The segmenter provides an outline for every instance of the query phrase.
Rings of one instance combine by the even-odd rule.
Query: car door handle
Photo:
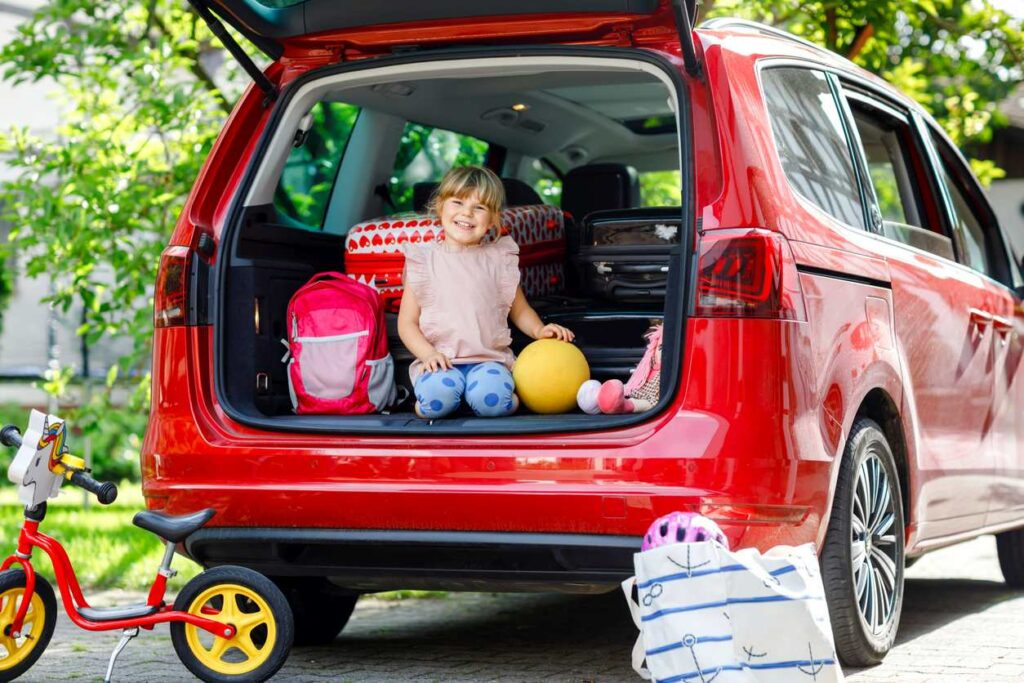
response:
[[[990,315],[994,331],[1000,338],[1001,344],[1006,344],[1009,340],[1014,330],[1013,320],[994,315]]]
[[[969,311],[969,318],[971,325],[975,326],[982,329],[989,325],[993,320],[993,316],[985,311],[979,309],[971,308]]]

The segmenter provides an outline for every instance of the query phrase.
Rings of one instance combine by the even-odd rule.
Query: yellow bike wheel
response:
[[[52,588],[46,580],[37,574],[35,580],[35,588],[30,598],[28,610],[18,637],[14,637],[11,627],[17,611],[25,596],[26,577],[24,571],[11,569],[0,573],[0,682],[5,683],[19,677],[33,665],[46,648],[55,629],[56,613],[56,601]]]
[[[283,665],[291,649],[294,629],[291,611],[284,596],[274,584],[258,573],[241,567],[218,567],[202,573],[187,584],[175,601],[175,609],[233,627],[236,633],[229,638],[212,634],[204,629],[182,622],[172,622],[171,627],[172,642],[181,661],[191,672],[204,681],[219,683],[266,680]]]

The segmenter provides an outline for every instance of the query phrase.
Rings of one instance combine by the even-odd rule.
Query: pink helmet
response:
[[[642,545],[642,551],[669,544],[698,542],[703,541],[715,541],[727,548],[729,544],[727,538],[715,522],[696,513],[673,512],[656,519],[647,530]]]

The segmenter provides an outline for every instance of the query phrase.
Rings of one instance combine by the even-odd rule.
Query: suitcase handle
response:
[[[669,265],[647,264],[614,263],[604,262],[595,262],[595,268],[598,273],[604,275],[612,273],[634,274],[641,273],[668,273],[669,269]]]
[[[666,294],[666,286],[639,286],[631,284],[622,285],[622,284],[611,282],[606,290],[609,296],[613,298],[623,298],[643,294],[645,299],[650,298],[664,297]]]

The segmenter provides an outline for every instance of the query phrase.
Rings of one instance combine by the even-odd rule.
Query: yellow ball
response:
[[[516,360],[513,369],[515,389],[522,403],[532,411],[545,414],[565,413],[576,407],[576,396],[580,386],[590,378],[589,366],[582,352],[572,344],[554,339],[542,339],[533,342],[523,349]]]

